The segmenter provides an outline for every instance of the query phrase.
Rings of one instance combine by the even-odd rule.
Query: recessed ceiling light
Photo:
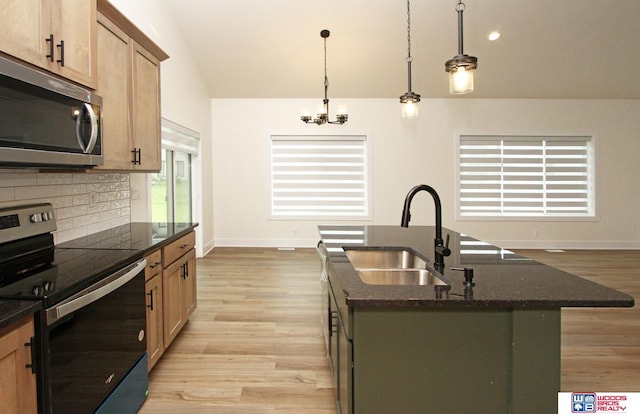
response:
[[[488,39],[491,41],[494,41],[500,38],[501,36],[500,32],[494,31],[488,35]]]

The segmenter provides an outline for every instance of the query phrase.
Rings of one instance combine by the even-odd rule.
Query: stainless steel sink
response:
[[[404,248],[390,249],[384,249],[379,248],[375,249],[351,249],[345,250],[346,254],[355,269],[426,269],[426,260],[420,257],[413,251]]]
[[[426,266],[428,261],[412,250],[404,248],[377,248],[373,249],[345,249],[346,255],[364,283],[378,285],[448,285]]]
[[[378,285],[447,285],[431,272],[425,269],[388,269],[384,270],[376,269],[372,270],[368,269],[361,269],[357,271],[363,283]]]

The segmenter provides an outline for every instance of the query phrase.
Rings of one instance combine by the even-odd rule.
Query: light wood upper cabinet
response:
[[[103,99],[102,129],[104,164],[94,169],[101,170],[144,171],[157,171],[161,170],[160,137],[160,61],[169,57],[105,0],[98,0],[98,46],[97,61],[98,69],[97,92]]]
[[[0,16],[2,16],[3,28],[0,32],[0,51],[91,88],[95,88],[96,74],[96,0],[0,0]]]
[[[104,165],[97,168],[105,168],[126,170],[132,168],[131,159],[131,128],[129,104],[130,89],[129,84],[131,61],[131,39],[120,29],[103,16],[99,14],[98,35],[98,77],[97,92],[103,98],[102,115],[102,128]]]
[[[14,324],[0,330],[0,412],[4,413],[27,414],[37,414],[36,378],[29,367],[32,363],[30,346],[25,345],[30,343],[34,333],[33,318],[29,316]]]
[[[137,150],[138,163],[134,165],[136,169],[160,171],[161,167],[161,133],[160,96],[160,63],[158,59],[140,45],[134,41],[133,50],[132,98],[133,102],[132,114],[135,118],[133,124],[133,134],[134,146]]]

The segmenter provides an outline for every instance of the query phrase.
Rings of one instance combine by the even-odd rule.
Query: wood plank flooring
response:
[[[314,249],[279,251],[275,249],[245,249],[217,248],[206,257],[197,261],[198,305],[196,312],[153,370],[150,377],[150,396],[139,413],[307,414],[335,414],[334,398],[330,386],[330,376],[320,324],[320,263]]]
[[[569,251],[557,253],[535,250],[521,250],[517,253],[623,292],[635,297],[636,305],[632,308],[566,308],[562,310],[562,391],[640,391],[640,251],[635,250],[617,251]]]
[[[325,350],[320,328],[319,260],[314,250],[279,251],[275,249],[217,248],[206,257],[198,260],[198,310],[155,367],[150,376],[150,395],[139,413],[310,414],[336,414]],[[587,308],[562,310],[562,389],[568,391],[640,391],[640,311],[635,307],[628,309]],[[574,251],[563,253],[552,253],[541,251],[517,251],[532,258],[625,292],[640,299],[640,251]]]

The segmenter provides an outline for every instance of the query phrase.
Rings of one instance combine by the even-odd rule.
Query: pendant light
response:
[[[418,117],[418,107],[417,103],[420,102],[420,95],[412,92],[411,66],[412,62],[411,49],[411,33],[410,4],[410,0],[407,0],[407,30],[408,52],[406,62],[407,60],[408,76],[408,91],[400,97],[400,102],[402,105],[402,117],[406,119],[412,119]]]
[[[478,58],[464,54],[463,49],[463,12],[466,5],[459,0],[456,9],[458,16],[458,54],[445,63],[445,69],[449,74],[450,94],[464,94],[474,91],[474,86],[473,72],[477,67]]]
[[[304,114],[301,116],[301,120],[306,123],[313,123],[320,125],[327,123],[330,124],[344,124],[348,118],[345,108],[339,108],[339,110],[335,121],[329,121],[329,108],[328,89],[329,83],[327,75],[326,54],[326,40],[330,34],[329,30],[324,29],[319,33],[324,40],[324,97],[322,106],[315,118],[312,118],[309,114]]]

